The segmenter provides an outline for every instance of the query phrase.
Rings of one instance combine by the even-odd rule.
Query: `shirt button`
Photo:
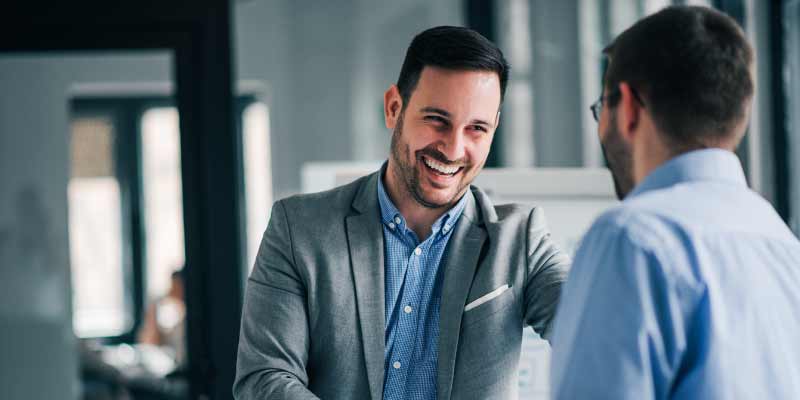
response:
[[[422,251],[422,249],[418,247],[414,250],[414,254],[418,256],[421,255]]]
[[[395,216],[394,221],[396,224],[401,224],[402,221],[400,217],[396,217]]]
[[[388,225],[390,229],[395,229],[396,225],[392,222],[391,223],[390,221]]]
[[[395,361],[393,364],[393,368],[396,369],[400,369],[401,367],[401,363],[399,361]]]
[[[412,311],[413,310],[412,307],[407,305],[407,306],[404,307],[404,311],[406,314],[410,314]]]

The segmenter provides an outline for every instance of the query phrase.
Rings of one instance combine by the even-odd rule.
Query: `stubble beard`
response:
[[[401,114],[393,132],[391,142],[391,156],[395,163],[395,178],[404,185],[406,191],[417,203],[426,208],[431,209],[438,209],[453,205],[458,198],[464,193],[466,188],[471,182],[464,182],[463,176],[455,194],[446,203],[436,203],[425,199],[420,181],[421,171],[419,170],[423,162],[420,155],[421,149],[413,158],[419,167],[413,165],[407,160],[412,159],[410,147],[407,143],[401,143],[401,139],[403,130],[403,114]],[[469,165],[466,165],[461,173],[465,174],[468,169]]]
[[[617,128],[616,119],[616,115],[611,113],[605,141],[601,141],[601,146],[606,163],[612,174],[616,195],[619,200],[623,200],[632,190],[634,186],[632,163],[632,154],[630,146],[623,140]]]

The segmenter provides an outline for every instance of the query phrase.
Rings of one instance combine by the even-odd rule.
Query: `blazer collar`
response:
[[[382,399],[384,376],[384,333],[385,329],[384,314],[384,255],[382,231],[376,193],[380,173],[376,172],[364,178],[351,205],[356,212],[345,218],[349,254],[354,282],[362,345],[371,397],[375,399]]]
[[[461,330],[461,322],[465,305],[476,271],[481,260],[481,255],[484,243],[489,235],[484,224],[485,217],[496,218],[493,208],[484,193],[474,186],[464,195],[468,197],[461,219],[456,226],[447,248],[444,263],[444,274],[439,323],[440,327],[437,381],[437,393],[439,399],[446,400],[450,398],[454,375],[456,356]]]

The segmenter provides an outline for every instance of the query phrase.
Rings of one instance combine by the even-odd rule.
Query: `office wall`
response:
[[[56,399],[77,398],[79,392],[76,341],[72,332],[69,251],[67,223],[67,183],[69,176],[69,148],[68,91],[73,83],[117,80],[129,82],[162,80],[170,76],[170,60],[168,54],[155,54],[151,52],[121,55],[0,55],[0,209],[0,355],[0,399]]]
[[[382,111],[382,93],[396,80],[408,45],[415,34],[426,28],[438,25],[463,25],[463,6],[460,0],[437,1],[347,0],[333,2],[320,0],[276,1],[257,0],[237,3],[235,11],[235,51],[237,79],[241,81],[256,80],[266,84],[266,97],[270,108],[271,124],[273,189],[276,199],[298,192],[300,188],[300,166],[309,161],[375,160],[384,158],[388,152],[390,134],[384,127]]]

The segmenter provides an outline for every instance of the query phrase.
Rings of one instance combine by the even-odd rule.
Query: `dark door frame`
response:
[[[143,0],[135,2],[105,2],[88,0],[79,2],[47,1],[9,5],[0,16],[0,53],[166,49],[173,53],[177,105],[180,117],[182,178],[183,184],[186,263],[187,341],[191,398],[231,399],[231,388],[234,375],[242,299],[242,279],[244,233],[241,218],[241,144],[234,127],[232,94],[231,39],[231,2],[227,0]]]

